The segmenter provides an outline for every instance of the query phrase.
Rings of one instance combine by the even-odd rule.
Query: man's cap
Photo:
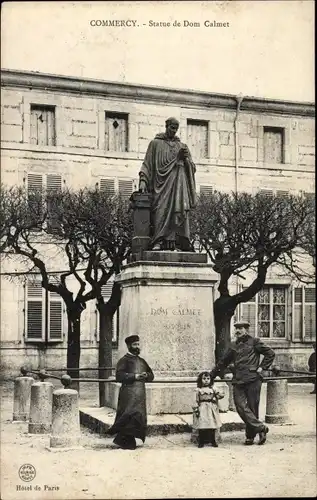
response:
[[[126,338],[125,339],[125,343],[128,345],[134,342],[136,342],[140,340],[139,336],[137,335],[131,335]]]
[[[178,120],[174,117],[169,117],[165,122],[166,126],[167,125],[171,123],[176,123],[177,125],[181,124],[179,122],[179,120]]]
[[[239,327],[243,327],[248,328],[250,327],[250,323],[246,320],[239,320],[234,323],[234,327],[238,328]]]

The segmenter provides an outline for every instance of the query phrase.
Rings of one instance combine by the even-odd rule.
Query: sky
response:
[[[229,0],[201,2],[196,1],[150,2],[3,2],[2,7],[1,36],[1,68],[31,71],[103,80],[123,82],[211,92],[297,101],[314,102],[314,2],[310,0],[240,1]],[[91,26],[96,21],[133,21],[136,26]],[[151,21],[170,23],[167,27],[150,26]],[[224,27],[210,27],[213,21],[229,24]],[[184,21],[197,25],[184,27]],[[172,26],[175,21],[181,26]]]

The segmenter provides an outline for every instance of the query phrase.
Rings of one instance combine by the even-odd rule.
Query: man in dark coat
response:
[[[179,127],[179,122],[174,118],[168,118],[166,122],[166,129],[164,133],[157,134],[148,147],[139,175],[139,191],[152,193],[151,218],[152,234],[151,247],[156,250],[172,250],[191,251],[189,228],[189,213],[194,207],[196,203],[196,192],[194,175],[196,170],[187,145],[181,142],[176,133]]]
[[[309,371],[313,373],[316,373],[316,343],[313,343],[313,347],[314,351],[310,356],[308,361]],[[315,378],[314,384],[314,388],[311,394],[316,394],[316,380]]]
[[[135,437],[145,441],[147,421],[146,400],[145,382],[150,382],[154,380],[154,375],[151,369],[144,359],[139,356],[140,350],[139,336],[135,335],[131,335],[125,339],[129,351],[118,361],[116,369],[116,381],[122,383],[119,394],[117,411],[115,421],[113,425],[108,431],[109,435],[117,434],[114,440],[115,444],[124,449],[136,449],[136,444]]]
[[[255,338],[249,335],[249,323],[246,321],[239,321],[234,324],[235,328],[236,341],[229,348],[222,359],[217,363],[215,368],[211,372],[213,378],[227,366],[232,365],[233,373],[233,392],[234,400],[237,412],[246,425],[246,445],[252,445],[257,434],[259,434],[259,440],[258,444],[264,444],[266,440],[266,436],[269,430],[267,426],[259,419],[259,408],[261,388],[263,379],[261,374],[263,370],[268,370],[274,360],[275,354],[273,350],[262,342],[259,338]],[[260,364],[260,355],[264,356]]]

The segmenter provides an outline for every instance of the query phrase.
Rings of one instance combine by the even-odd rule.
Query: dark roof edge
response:
[[[217,107],[231,109],[235,109],[237,105],[236,96],[228,94],[221,94],[190,90],[176,89],[161,87],[98,80],[41,73],[37,72],[1,69],[1,87],[22,87],[74,93],[93,96],[108,97],[132,98],[136,100],[147,100],[189,106],[210,108]],[[241,110],[282,114],[315,117],[315,103],[296,102],[244,96],[241,106]]]

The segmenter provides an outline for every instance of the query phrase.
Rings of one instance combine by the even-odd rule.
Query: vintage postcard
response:
[[[3,2],[1,22],[1,384],[1,499],[6,500],[106,500],[119,499],[316,497],[316,312],[314,32],[314,4],[313,0],[214,1],[149,1]]]

